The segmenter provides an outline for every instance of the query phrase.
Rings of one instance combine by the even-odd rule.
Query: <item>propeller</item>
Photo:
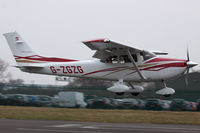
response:
[[[191,68],[188,67],[188,63],[190,60],[188,46],[187,49],[187,63],[186,61],[187,66],[186,70],[185,81],[186,86],[188,86],[188,81],[189,69]]]
[[[191,68],[199,64],[196,63],[191,61],[190,60],[190,59],[188,47],[187,48],[187,60],[186,65],[187,65],[185,79],[185,83],[187,87],[189,83],[188,81],[188,77],[190,69]]]
[[[189,83],[188,82],[189,69],[187,66],[186,70],[185,83],[187,87]]]

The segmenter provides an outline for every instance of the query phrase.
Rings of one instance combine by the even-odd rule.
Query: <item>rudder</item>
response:
[[[20,58],[29,57],[37,55],[32,49],[31,47],[27,45],[27,44],[21,36],[16,32],[12,32],[3,34],[4,35],[11,50],[13,55],[14,56],[16,61],[19,66],[20,66],[24,63],[33,63],[31,62],[23,62],[23,60],[19,60]]]
[[[16,32],[9,32],[11,33],[7,33],[3,34],[5,37],[11,50],[13,54],[13,56],[19,56],[24,57],[36,55],[36,54],[27,44],[20,35]]]
[[[7,33],[3,34],[5,37],[16,61],[19,67],[20,66],[36,66],[36,64],[41,66],[41,62],[43,65],[44,63],[53,62],[67,62],[78,61],[76,60],[68,59],[52,57],[44,57],[39,55],[35,52],[32,49],[24,40],[17,32],[9,32],[11,33]]]

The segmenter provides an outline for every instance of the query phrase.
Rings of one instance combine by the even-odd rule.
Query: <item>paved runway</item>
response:
[[[134,133],[165,133],[199,133],[200,131],[200,126],[188,125],[170,125],[164,124],[166,125],[160,124],[144,124],[124,123],[110,123],[90,122],[81,122],[61,121],[50,121],[30,120],[24,120],[4,119],[0,119],[0,132],[3,133]]]

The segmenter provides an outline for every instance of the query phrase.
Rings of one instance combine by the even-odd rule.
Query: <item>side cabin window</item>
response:
[[[105,61],[105,63],[114,63],[112,64],[117,63],[118,63],[118,59],[117,56],[112,56],[108,57]]]
[[[108,57],[105,61],[102,62],[109,63],[114,63],[112,64],[118,63],[122,64],[126,63],[130,63],[131,61],[128,55],[122,55],[118,56],[112,56]],[[153,55],[145,53],[145,54],[142,52],[137,55],[138,54],[132,54],[132,56],[135,62],[141,61],[142,62],[151,58],[154,57]]]
[[[122,55],[118,56],[111,56],[107,58],[104,62],[107,63],[114,63],[112,64],[119,63],[123,64],[126,63],[130,63],[131,61],[128,56],[129,55]],[[138,55],[134,54],[132,56],[135,62],[137,62],[138,61],[137,56]]]
[[[138,62],[138,58],[136,54],[132,54],[132,56],[135,62]]]
[[[121,55],[120,57],[122,61],[123,59],[124,63],[130,63],[131,61],[128,55]],[[136,54],[132,54],[132,56],[135,62],[137,62],[138,61],[137,56]]]

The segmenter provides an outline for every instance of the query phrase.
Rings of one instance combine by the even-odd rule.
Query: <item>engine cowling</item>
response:
[[[129,90],[129,87],[127,85],[121,84],[117,84],[119,85],[115,85],[111,87],[107,88],[107,90],[111,92],[117,93],[121,94],[119,93],[123,93]]]
[[[157,91],[156,90],[156,94],[162,95],[166,97],[168,97],[174,94],[175,92],[175,90],[171,88],[166,87],[166,88],[161,89]]]

